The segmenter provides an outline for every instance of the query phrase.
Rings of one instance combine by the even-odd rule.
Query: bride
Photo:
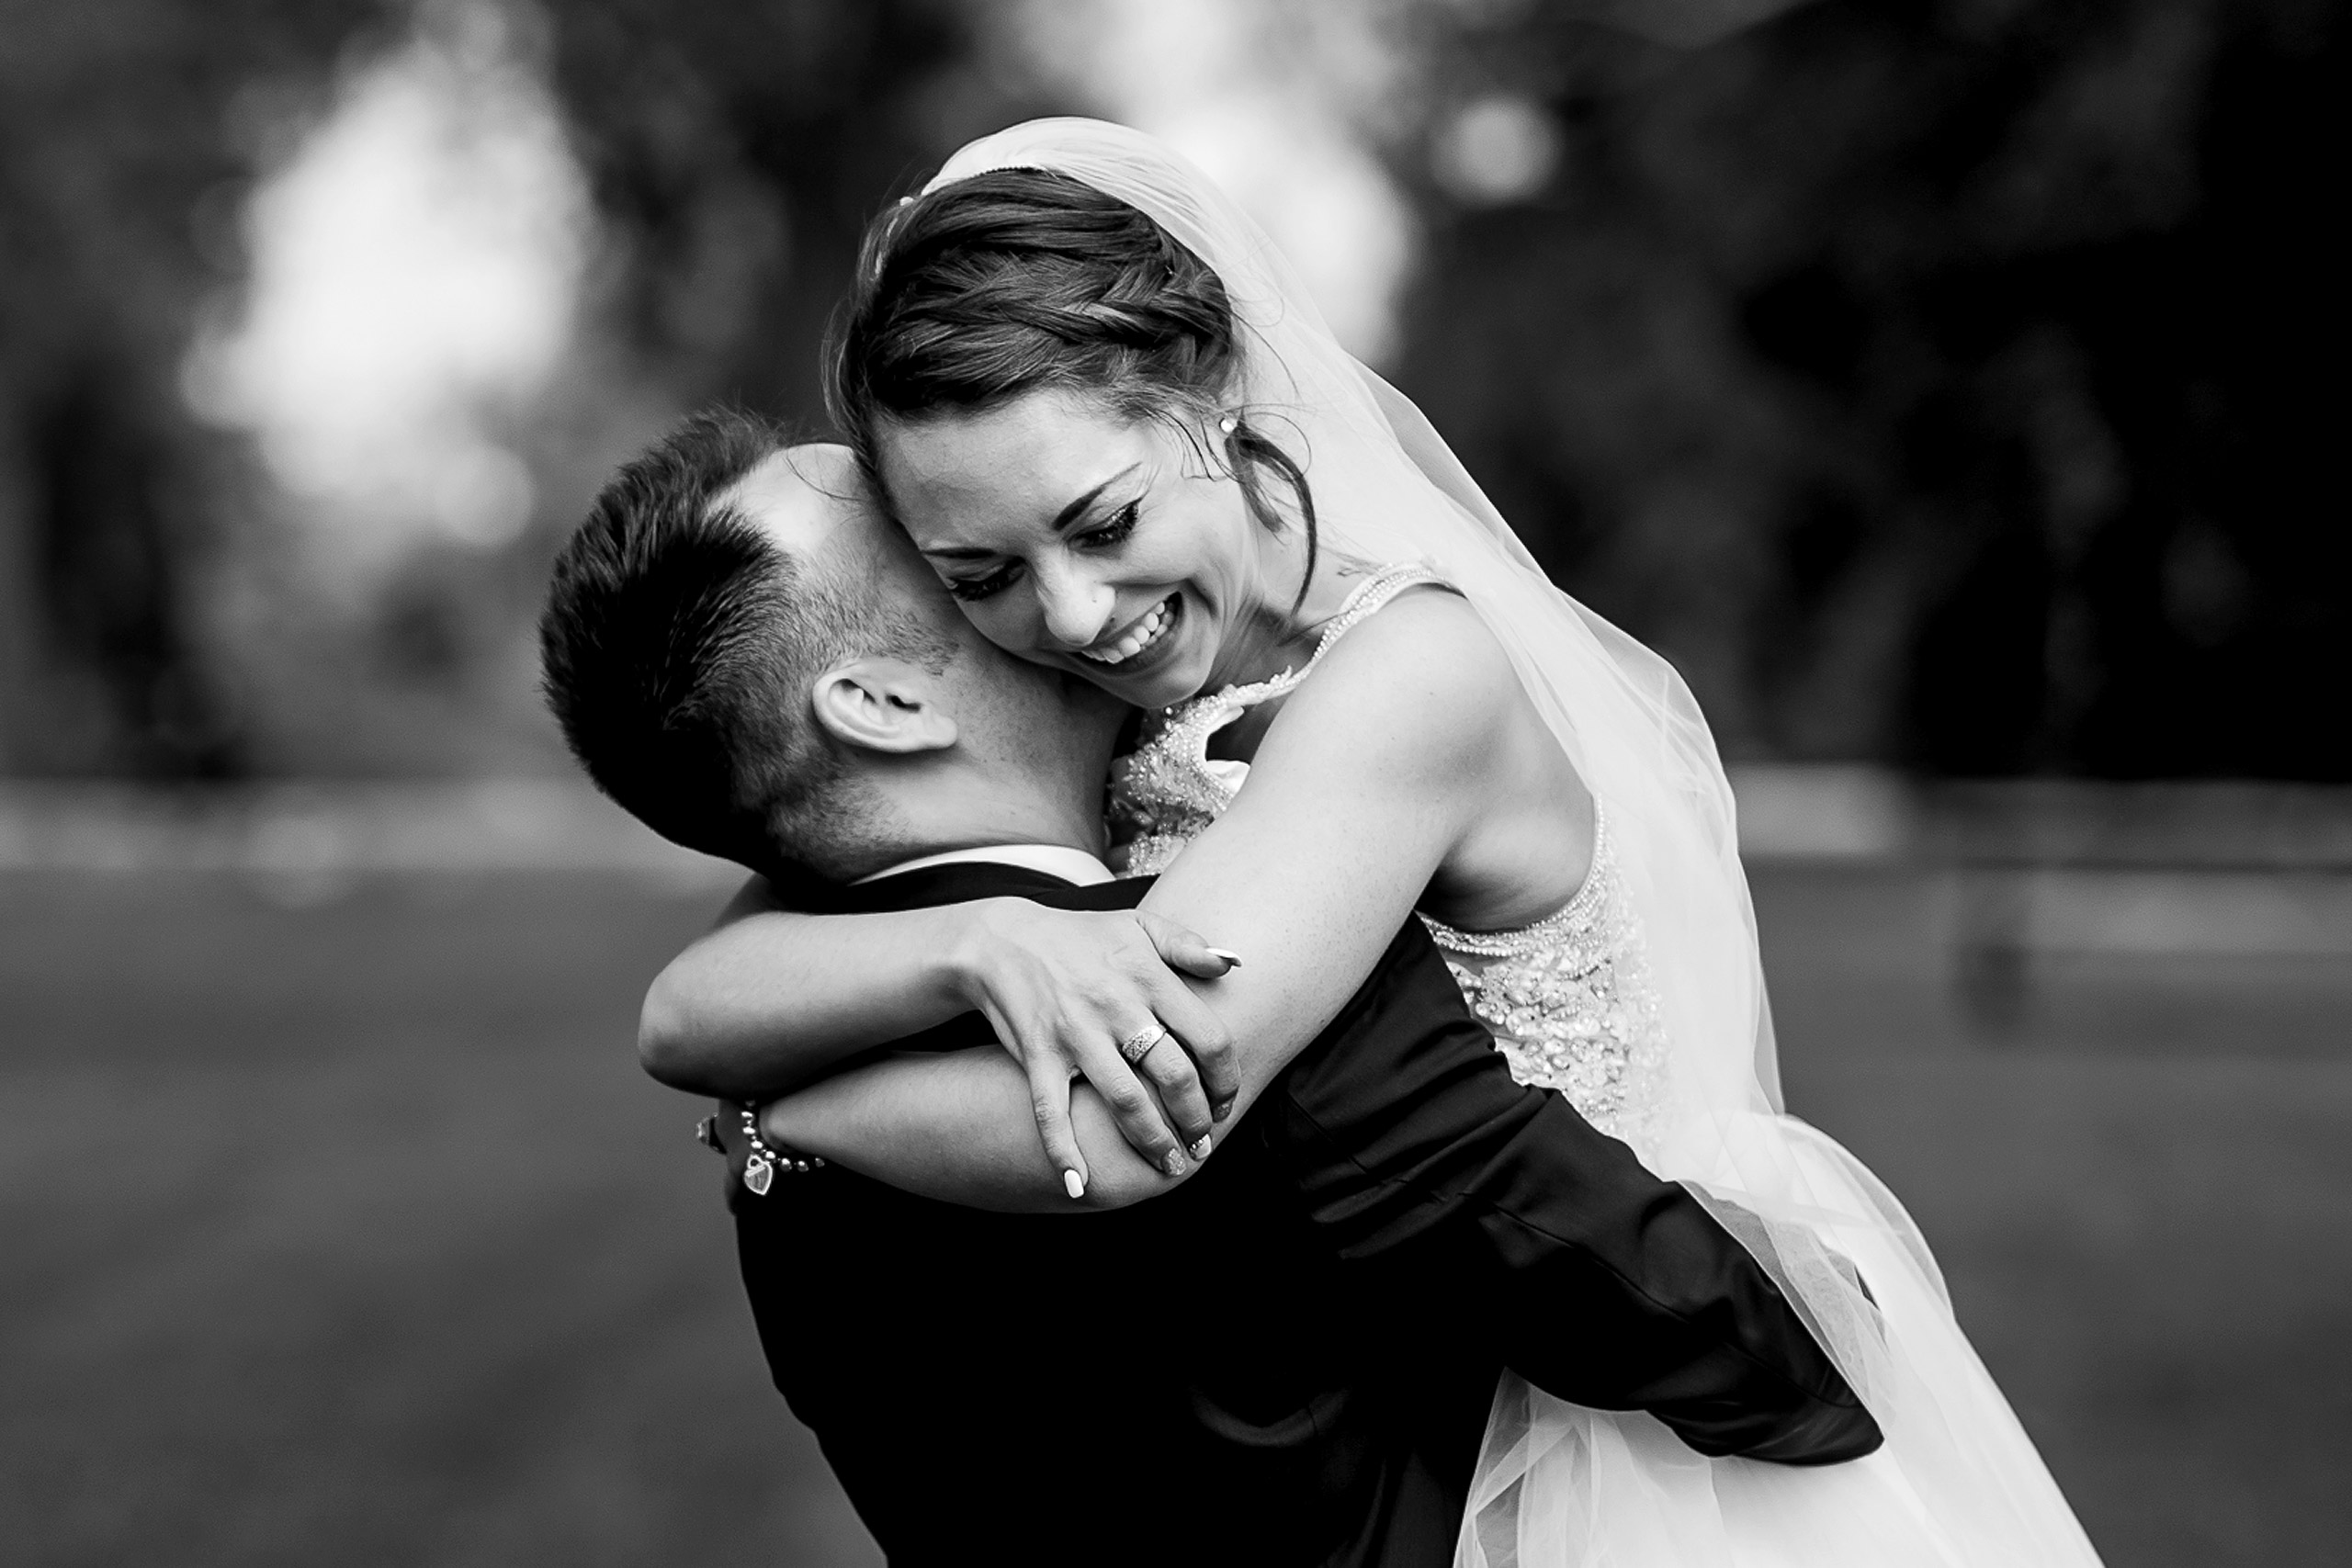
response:
[[[1202,175],[1147,136],[1102,122],[1058,118],[1018,126],[965,147],[923,191],[876,220],[831,353],[833,409],[899,519],[985,636],[1017,655],[1080,675],[1143,711],[1135,747],[1114,768],[1108,808],[1125,872],[1161,875],[1137,916],[1046,914],[1012,899],[903,917],[742,913],[674,960],[647,999],[648,1053],[773,1094],[807,1082],[854,1055],[977,1006],[1030,1075],[1037,1129],[1066,1192],[1041,1183],[1030,1207],[1083,1201],[1089,1167],[1068,1114],[1075,1077],[1122,1110],[1122,1129],[1177,1180],[1237,1114],[1342,1005],[1403,919],[1423,918],[1520,1080],[1555,1089],[1660,1175],[1685,1183],[1768,1269],[1881,1424],[1886,1444],[1868,1459],[1813,1471],[1696,1455],[1647,1416],[1569,1406],[1507,1374],[1497,1392],[1456,1556],[1463,1564],[2085,1564],[2097,1556],[1955,1320],[1931,1253],[1897,1201],[1841,1146],[1781,1110],[1773,1040],[1728,790],[1703,717],[1670,666],[1555,590],[1415,406],[1338,346],[1272,245]],[[924,1097],[919,1077],[844,1127],[787,1094],[764,1114],[770,1138],[933,1193],[1003,1187],[1004,1160]],[[1170,980],[1153,945],[1205,982],[1208,1013]],[[1246,996],[1251,1033],[1227,1042],[1212,1013]],[[1180,927],[1208,932],[1247,959],[1200,953]],[[1167,1026],[1197,1057],[1147,1045]]]

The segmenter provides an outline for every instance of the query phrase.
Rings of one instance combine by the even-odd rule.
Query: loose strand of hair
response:
[[[1260,464],[1272,468],[1290,487],[1299,513],[1306,542],[1306,558],[1299,588],[1291,608],[1294,613],[1306,602],[1317,559],[1318,540],[1317,512],[1311,488],[1301,467],[1276,443],[1255,429],[1244,416],[1237,416],[1227,439],[1228,464],[1254,517],[1271,531],[1280,533],[1283,522],[1264,493],[1257,471]]]

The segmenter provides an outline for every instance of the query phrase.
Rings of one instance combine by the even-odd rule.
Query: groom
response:
[[[1078,1091],[1097,1184],[1159,1194],[1127,1208],[1050,1217],[985,1213],[916,1197],[835,1167],[780,1179],[763,1197],[732,1186],[743,1275],[773,1375],[893,1562],[1440,1563],[1449,1562],[1496,1378],[1506,1365],[1564,1400],[1650,1413],[1701,1452],[1827,1463],[1874,1450],[1879,1431],[1760,1269],[1680,1188],[1656,1179],[1552,1093],[1517,1086],[1417,923],[1408,922],[1363,988],[1184,1183],[1165,1182],[1119,1144],[1091,1091]],[[560,560],[542,631],[549,696],[582,761],[607,792],[667,836],[781,876],[813,863],[834,872],[829,908],[880,911],[1011,894],[1074,908],[1131,908],[1144,885],[1112,882],[1097,862],[1101,773],[1121,716],[1096,694],[1007,657],[978,637],[903,538],[864,499],[848,453],[798,446],[745,415],[703,415],[620,472]],[[1012,1066],[977,1018],[902,1043],[984,1086]],[[853,1126],[867,1076],[854,1069],[801,1095]],[[741,1084],[671,1065],[679,1088],[741,1093]]]

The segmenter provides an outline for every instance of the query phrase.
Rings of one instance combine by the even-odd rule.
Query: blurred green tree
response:
[[[850,273],[864,224],[887,198],[911,188],[965,140],[1048,108],[1012,73],[989,68],[982,27],[987,7],[966,0],[892,0],[850,6],[821,0],[771,0],[759,6],[682,6],[661,0],[568,0],[555,6],[555,83],[572,117],[603,213],[629,255],[619,314],[633,346],[674,373],[693,398],[732,397],[814,422],[822,419],[816,344]]]
[[[209,458],[176,399],[177,362],[202,301],[235,261],[222,220],[250,169],[226,130],[233,103],[258,82],[315,80],[355,32],[379,19],[367,0],[228,0],[198,9],[153,0],[91,0],[72,6],[5,0],[0,11],[0,770],[213,775],[238,768],[237,725],[189,637],[189,603],[204,547]]]
[[[352,628],[374,651],[326,656],[279,633],[244,654],[271,665],[259,699],[287,713],[240,712],[241,682],[214,625],[227,536],[261,533],[266,489],[242,441],[198,428],[179,397],[184,355],[205,314],[244,271],[240,228],[246,194],[330,103],[338,77],[406,36],[411,7],[366,0],[237,0],[199,10],[143,0],[0,4],[0,772],[207,776],[311,766],[466,765],[467,747],[396,735],[371,745],[352,728],[450,726],[472,665],[503,660],[526,624],[571,494],[559,495],[538,531],[500,558],[424,555],[401,571],[368,625]],[[605,221],[595,331],[614,341],[590,371],[632,381],[655,417],[716,396],[818,416],[815,344],[866,214],[882,194],[969,136],[1028,108],[975,64],[971,7],[941,0],[780,0],[752,6],[560,2],[543,7],[551,71]],[[359,685],[443,687],[446,700],[372,705]],[[301,584],[284,572],[243,583],[251,597],[298,601]],[[267,538],[247,542],[242,571],[271,570]]]
[[[2342,484],[2329,460],[2344,242],[2324,220],[2341,109],[2342,9],[2309,0],[2096,0],[2062,7],[1960,0],[1897,10],[1824,0],[1705,43],[1712,22],[1775,10],[1767,0],[1555,4],[1394,0],[1417,62],[1380,135],[1429,231],[1396,368],[1564,583],[1681,662],[1735,754],[1904,760],[1943,772],[2222,773],[2352,778],[2352,736],[2314,717],[2352,672]],[[334,649],[235,629],[307,605],[271,557],[266,486],[245,442],[198,428],[179,395],[184,355],[215,299],[243,276],[243,198],[353,67],[406,37],[415,13],[393,0],[228,0],[200,10],[141,0],[0,3],[0,769],[189,776],[316,768],[508,766],[538,754],[493,740],[532,720],[522,649],[547,558],[602,468],[674,411],[721,397],[819,420],[815,346],[866,217],[971,134],[1067,103],[1005,51],[1011,0],[763,0],[760,4],[542,0],[547,62],[601,220],[587,343],[539,428],[515,435],[541,481],[537,525],[513,545],[417,555]]]
[[[2323,717],[2352,675],[2352,595],[2341,468],[2332,458],[2346,247],[2318,194],[2341,183],[2343,8],[2286,0],[2109,0],[2052,7],[1956,0],[1900,9],[1829,0],[1700,50],[1673,51],[1576,19],[1575,9],[1501,5],[1454,36],[1451,73],[1462,100],[1498,92],[1541,115],[1543,175],[1498,204],[1472,180],[1422,179],[1437,234],[1413,300],[1401,373],[1564,583],[1679,660],[1735,754],[1898,758],[1949,773],[2222,773],[2352,779],[2352,733]]]

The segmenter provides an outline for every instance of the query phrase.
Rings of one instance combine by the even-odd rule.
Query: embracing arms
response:
[[[845,1070],[761,1109],[762,1135],[774,1145],[813,1156],[918,1195],[974,1208],[1017,1213],[1069,1213],[1074,1202],[1036,1134],[1026,1077],[1019,1063],[992,1044],[947,1052],[897,1054]],[[1082,1081],[1072,1087],[1069,1114],[1086,1173],[1080,1201],[1084,1208],[1118,1208],[1169,1190],[1170,1175],[1138,1153],[1124,1135],[1112,1108]]]
[[[978,1012],[1004,1042],[1043,1037],[1093,1083],[1121,1134],[1156,1168],[1213,1130],[1213,1102],[1228,1104],[1236,1089],[1231,1037],[1216,1013],[1182,985],[1180,973],[1211,980],[1235,966],[1191,931],[1126,906],[1060,908],[1010,896],[871,913],[816,916],[784,907],[763,879],[742,888],[715,927],[656,977],[640,1016],[640,1056],[650,1077],[686,1092],[755,1103],[799,1089],[875,1047],[893,1043],[968,1012]],[[1117,1042],[1163,1023],[1186,1048],[1155,1050],[1133,1071],[1117,1055]],[[1057,1109],[1067,1111],[1070,1066],[1063,1066]]]
[[[1445,595],[1414,594],[1393,605],[1345,638],[1276,718],[1256,754],[1248,787],[1153,887],[1143,909],[1243,955],[1247,963],[1202,989],[1215,1008],[1186,1012],[1155,953],[1167,947],[1127,916],[1057,917],[1093,926],[1035,924],[1013,939],[977,940],[974,909],[821,920],[754,909],[680,956],[649,996],[643,1042],[649,1066],[666,1082],[743,1098],[807,1079],[849,1055],[961,1009],[978,1007],[1022,1065],[1052,1172],[1089,1170],[1087,1153],[1069,1115],[1070,1077],[1080,1072],[1109,1099],[1130,1139],[1159,1164],[1176,1143],[1164,1130],[1136,1137],[1136,1122],[1152,1121],[1140,1087],[1115,1058],[1115,1043],[1159,1018],[1203,1059],[1204,1076],[1244,1108],[1340,1007],[1492,799],[1495,773],[1528,739],[1524,703],[1507,660],[1465,604]],[[781,1081],[719,1082],[727,1059],[748,1060],[788,1034],[806,1041],[827,1028],[841,1034]],[[922,1074],[908,1076],[895,1110],[876,1103],[860,1113],[869,1134],[888,1116],[902,1117],[908,1143],[945,1109]],[[1214,1057],[1220,1035],[1232,1041],[1229,1078]],[[1182,1053],[1162,1047],[1147,1066],[1182,1066]],[[1041,1201],[1059,1195],[1060,1177],[1049,1174]]]
[[[639,1021],[639,1055],[648,1074],[674,1089],[718,1098],[756,1102],[799,1088],[859,1052],[920,1032],[971,1007],[963,990],[973,965],[973,910],[966,905],[880,913],[812,916],[784,905],[767,881],[755,877],[736,894],[716,924],[658,976],[645,999]]]

